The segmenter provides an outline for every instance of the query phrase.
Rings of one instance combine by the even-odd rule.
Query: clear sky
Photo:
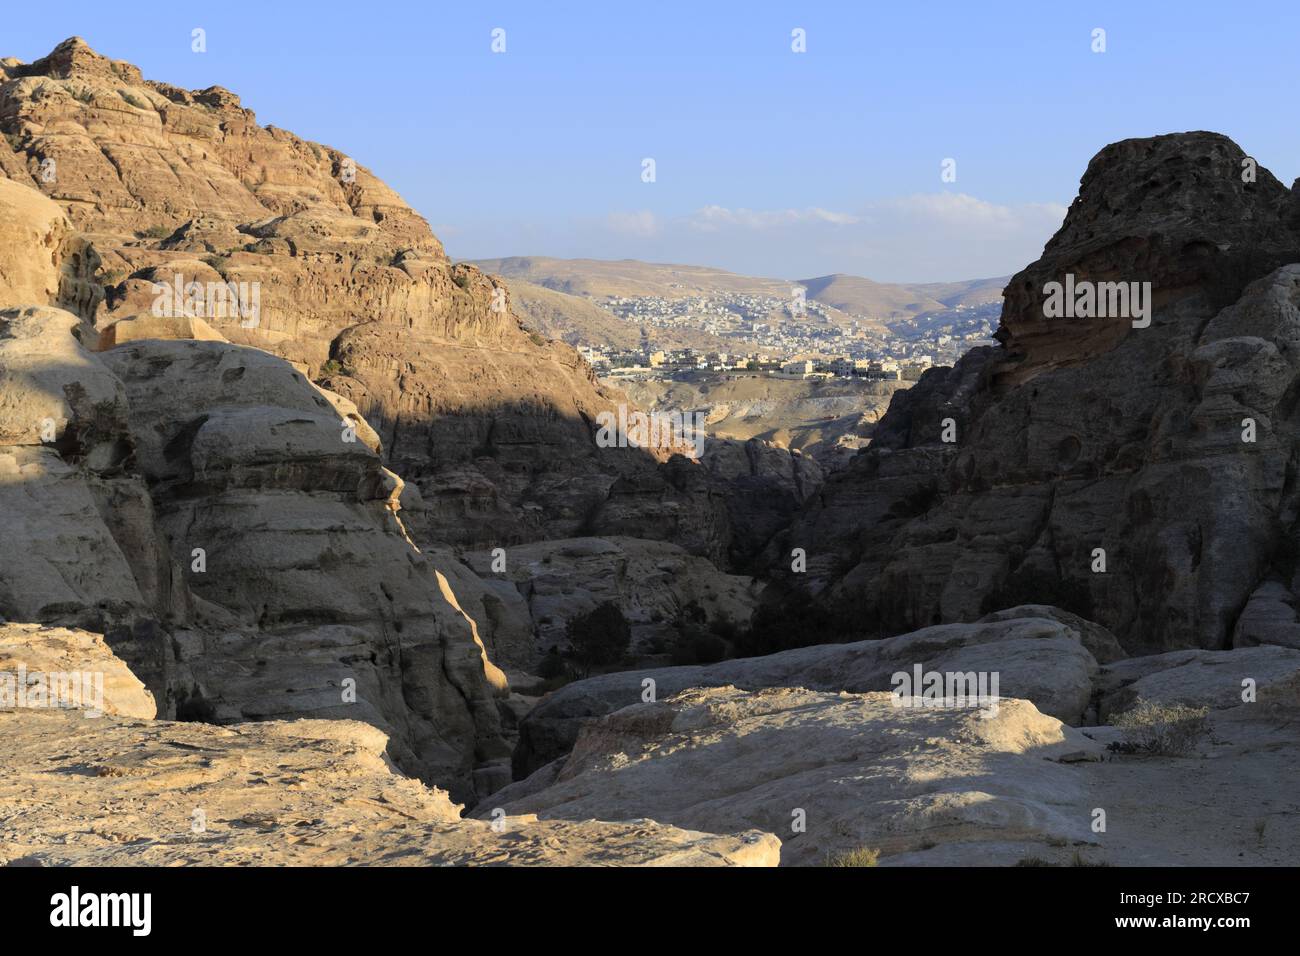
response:
[[[237,92],[261,120],[345,151],[391,184],[428,219],[454,257],[549,255],[689,262],[788,279],[843,271],[886,281],[933,281],[1011,273],[1034,258],[1060,221],[1091,155],[1116,139],[1192,129],[1223,131],[1288,185],[1300,171],[1300,126],[1293,116],[1300,66],[1300,2],[1061,2],[671,2],[308,2],[10,2],[0,16],[0,54],[35,60],[67,36],[82,35],[101,53],[133,62],[149,77],[196,89],[218,83]],[[191,52],[191,29],[206,29],[207,53]],[[506,52],[492,53],[492,29],[505,29]],[[806,30],[806,53],[793,53],[791,31]],[[941,181],[941,163],[956,159],[956,182]],[[1094,28],[1106,30],[1106,52],[1092,52]],[[655,182],[642,182],[645,158],[655,160]]]

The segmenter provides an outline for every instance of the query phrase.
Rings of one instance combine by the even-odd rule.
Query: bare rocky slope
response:
[[[78,300],[82,315],[99,327],[152,311],[159,283],[259,283],[259,313],[203,317],[229,341],[271,351],[354,402],[382,439],[385,463],[409,482],[408,525],[417,542],[493,546],[599,529],[604,504],[616,487],[622,503],[630,489],[669,515],[635,528],[642,536],[673,540],[720,560],[726,553],[726,515],[711,496],[660,470],[670,450],[599,449],[594,440],[596,414],[626,400],[598,382],[573,349],[525,331],[510,310],[508,289],[473,266],[451,263],[425,221],[354,158],[273,127],[262,127],[234,93],[219,87],[193,92],[143,78],[135,66],[102,56],[74,37],[34,64],[0,60],[0,175],[37,190],[57,202],[98,259]],[[611,520],[626,531],[631,511],[619,506]],[[18,296],[12,301],[40,305],[49,300]]]
[[[1300,226],[1295,195],[1261,167],[1254,181],[1243,181],[1244,152],[1224,136],[1191,133],[1117,142],[1092,159],[1064,223],[1038,259],[1009,282],[996,347],[972,350],[952,369],[931,369],[914,389],[898,394],[876,429],[872,445],[812,498],[769,558],[791,588],[815,595],[854,628],[895,633],[938,622],[966,621],[1024,600],[1054,604],[1108,626],[1131,652],[1295,641],[1297,474],[1300,379],[1300,265]],[[1045,318],[1046,284],[1069,276],[1077,282],[1149,282],[1154,308],[1149,327],[1135,328],[1129,318]],[[808,573],[789,574],[788,550],[807,548]],[[945,418],[955,424],[955,442],[943,441]]]

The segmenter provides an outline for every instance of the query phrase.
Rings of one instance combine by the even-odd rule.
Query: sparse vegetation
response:
[[[208,255],[202,260],[210,266],[225,279],[230,260],[229,255]]]
[[[612,602],[604,602],[591,611],[573,618],[568,625],[567,632],[568,644],[564,656],[580,677],[588,677],[593,667],[617,663],[627,651],[631,638],[631,628],[619,607]]]
[[[145,238],[157,240],[163,239],[169,237],[174,230],[171,227],[161,224],[150,226],[136,234],[141,238]]]
[[[323,378],[343,374],[347,374],[343,365],[336,360],[331,358],[321,366],[319,375]]]
[[[827,867],[877,867],[879,858],[880,850],[866,847],[858,848],[829,856],[826,863]]]
[[[692,602],[682,608],[675,623],[678,635],[671,652],[671,662],[675,665],[690,665],[715,663],[725,659],[731,650],[729,644],[718,632],[719,628],[715,628],[708,623],[706,613],[698,603]]]
[[[1089,860],[1082,855],[1081,851],[1076,850],[1073,855],[1069,865],[1072,867],[1108,867],[1112,865],[1108,862],[1099,860],[1097,861]]]
[[[149,103],[129,91],[119,90],[119,94],[124,101],[135,108],[142,110],[149,110],[153,108]]]
[[[1164,756],[1185,756],[1194,752],[1197,741],[1205,734],[1209,707],[1192,708],[1182,704],[1164,704],[1139,699],[1134,706],[1113,720],[1114,725],[1125,732],[1124,740],[1110,747],[1117,752]]]

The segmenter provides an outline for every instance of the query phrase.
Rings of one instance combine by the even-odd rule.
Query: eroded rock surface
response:
[[[973,853],[985,852],[981,844],[1089,843],[1088,816],[1076,809],[1083,799],[1082,771],[1059,760],[1098,758],[1102,747],[1021,700],[1001,700],[993,716],[983,717],[974,709],[897,707],[892,693],[825,693],[790,687],[745,691],[732,687],[690,689],[666,700],[627,707],[585,726],[572,753],[490,798],[478,811],[534,812],[546,819],[629,818],[654,810],[660,820],[709,829],[753,826],[782,836],[782,865],[818,865],[833,855],[866,846],[892,855],[934,844],[965,843]]]
[[[424,220],[355,158],[258,122],[235,94],[218,86],[196,92],[145,79],[134,65],[104,57],[74,37],[31,65],[9,61],[0,77],[0,210],[12,195],[28,207],[29,226],[0,250],[0,280],[12,273],[12,296],[0,304],[46,304],[60,277],[47,263],[34,262],[71,227],[93,251],[98,301],[78,310],[106,331],[107,345],[140,335],[135,317],[151,313],[164,288],[243,289],[239,307],[216,308],[199,316],[218,336],[279,354],[352,401],[383,440],[387,465],[422,493],[424,509],[410,509],[410,532],[418,543],[483,547],[586,533],[600,526],[676,542],[721,562],[727,556],[728,532],[723,505],[665,466],[673,449],[600,448],[595,444],[596,416],[628,400],[602,385],[572,348],[526,331],[511,311],[505,285],[468,265],[452,263]],[[11,244],[24,250],[21,261],[8,251]]]
[[[384,735],[368,724],[350,720],[273,721],[228,727],[109,717],[88,720],[73,712],[0,712],[0,865],[53,866],[171,866],[526,865],[771,866],[778,862],[779,840],[755,830],[722,837],[647,821],[621,823],[542,821],[514,814],[498,824],[464,819],[445,793],[394,773],[386,759]]]
[[[1037,609],[1025,609],[1023,617],[977,624],[940,625],[889,639],[804,647],[760,657],[731,660],[713,665],[674,667],[611,673],[571,683],[548,695],[524,720],[514,758],[514,773],[518,780],[570,751],[584,726],[595,719],[641,701],[649,679],[659,699],[695,687],[733,686],[745,690],[781,687],[819,691],[860,693],[895,689],[894,675],[934,672],[970,675],[970,694],[975,694],[981,672],[987,680],[997,673],[999,696],[1029,699],[1043,712],[1071,724],[1081,723],[1090,706],[1098,663],[1084,642],[1093,638]]]
[[[845,619],[893,633],[936,622],[970,620],[1001,606],[1025,602],[1050,603],[1106,625],[1132,653],[1230,646],[1240,613],[1261,582],[1271,577],[1294,595],[1297,569],[1291,545],[1297,513],[1295,397],[1300,386],[1300,264],[1294,195],[1261,167],[1255,182],[1242,182],[1243,152],[1227,138],[1208,132],[1120,142],[1101,151],[1089,166],[1065,222],[1040,259],[1010,280],[996,348],[972,350],[952,370],[930,370],[915,388],[896,395],[868,450],[825,484],[771,555],[774,572],[834,606]],[[1076,281],[1150,283],[1154,308],[1149,327],[1136,328],[1130,318],[1045,319],[1046,283]],[[790,575],[784,554],[797,545],[809,550],[808,575]],[[955,424],[955,442],[943,441],[944,419]]]

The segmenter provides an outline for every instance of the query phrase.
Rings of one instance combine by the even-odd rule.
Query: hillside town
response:
[[[671,298],[663,296],[609,297],[603,307],[642,328],[641,342],[636,349],[619,349],[597,342],[581,343],[579,350],[598,374],[620,379],[670,378],[677,372],[700,370],[752,372],[791,378],[835,377],[914,381],[932,365],[949,365],[971,347],[990,343],[1000,309],[999,303],[955,307],[949,310],[912,317],[879,319],[845,314],[804,298],[727,292],[712,295]],[[653,346],[654,330],[699,331],[736,342],[735,350],[663,349]]]

